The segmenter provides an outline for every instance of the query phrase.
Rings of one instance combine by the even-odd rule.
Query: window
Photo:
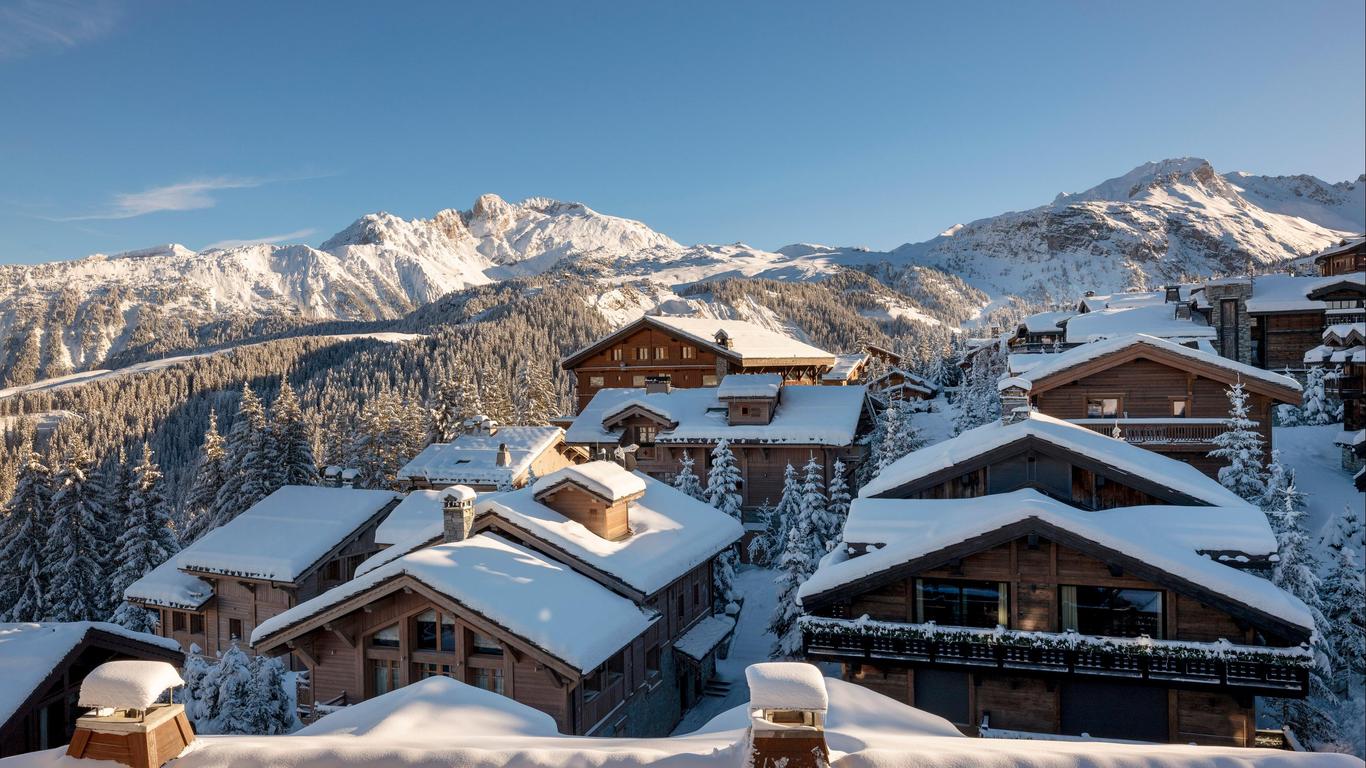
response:
[[[696,351],[695,347],[684,345],[686,346],[681,347],[681,357],[686,360],[696,359]]]
[[[657,644],[649,648],[645,654],[645,669],[647,677],[655,677],[661,675],[661,647]]]
[[[1082,634],[1117,637],[1135,637],[1141,635],[1157,638],[1163,637],[1163,620],[1162,592],[1155,590],[1147,590],[1083,586],[1061,586],[1061,624],[1064,629],[1072,629]]]
[[[195,614],[191,613],[189,619],[189,630],[191,634],[204,634],[204,617],[200,614]]]
[[[233,618],[228,619],[228,632],[230,640],[240,640],[243,636],[242,619]]]
[[[372,636],[370,643],[371,646],[382,648],[400,648],[400,633],[398,625],[392,625],[376,631]]]
[[[714,387],[718,385],[718,379],[716,375],[712,374],[702,374],[702,386],[707,387]]]
[[[1171,415],[1175,418],[1185,418],[1187,415],[1187,401],[1184,399],[1171,400]]]
[[[740,406],[740,414],[746,416],[750,414],[750,406]]]
[[[1087,418],[1117,418],[1120,411],[1120,399],[1116,397],[1090,397],[1087,401]]]
[[[504,678],[502,669],[484,668],[471,668],[469,675],[469,684],[499,694],[504,693]]]
[[[420,663],[415,665],[416,670],[415,679],[419,680],[437,676],[451,678],[455,677],[454,669],[453,665],[429,663]]]
[[[641,387],[645,386],[645,381],[646,377],[643,375],[634,375],[632,378],[632,386],[637,387]]]
[[[995,628],[997,625],[1008,626],[1007,587],[1005,583],[961,580],[916,579],[916,620],[920,623],[932,621],[939,625]]]
[[[399,685],[398,676],[399,662],[395,660],[379,659],[370,659],[369,663],[371,672],[370,677],[374,695],[381,695],[397,689]]]
[[[186,631],[186,613],[179,611],[172,611],[172,631],[177,632],[181,632]]]
[[[636,429],[636,443],[643,446],[655,444],[657,435],[657,427],[653,426],[638,426]]]
[[[604,386],[604,376],[589,376],[589,386],[591,387],[600,388]]]
[[[501,643],[497,639],[475,632],[471,636],[471,653],[502,656],[503,650]]]
[[[649,347],[636,347],[636,360],[650,360],[649,355],[650,351]]]
[[[455,624],[452,616],[435,610],[429,610],[415,617],[415,636],[416,647],[421,650],[444,652],[453,652],[455,648]]]
[[[324,569],[323,579],[330,581],[338,581],[342,579],[341,566],[341,560],[333,559],[325,564]]]
[[[611,359],[614,361],[622,361],[624,356],[624,352],[623,348],[617,347],[612,350],[611,355]]]
[[[683,620],[685,616],[685,600],[683,595],[678,595],[676,601],[676,616],[679,621]]]
[[[656,360],[663,360],[668,359],[668,349],[664,346],[655,346],[654,356]]]

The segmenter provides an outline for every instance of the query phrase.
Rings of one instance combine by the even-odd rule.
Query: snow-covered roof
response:
[[[514,732],[531,737],[553,737],[559,735],[555,720],[548,714],[501,694],[440,676],[418,680],[385,694],[342,707],[294,733],[290,737],[341,736],[426,742],[433,738],[433,722],[459,724],[459,728],[441,729],[467,738],[473,735]]]
[[[467,433],[448,443],[431,443],[398,472],[399,479],[424,479],[430,482],[482,485],[499,485],[512,482],[524,475],[536,459],[553,448],[563,435],[563,430],[555,426],[509,426],[499,428],[491,435],[484,433]],[[511,460],[507,466],[497,466],[497,456],[502,445],[507,447]]]
[[[1128,334],[1088,343],[1048,356],[1049,360],[1027,367],[1026,371],[1014,372],[1013,378],[1000,381],[999,388],[1004,389],[1007,381],[1018,381],[1027,391],[1033,383],[1088,362],[1135,347],[1144,347],[1164,352],[1199,363],[1228,371],[1233,377],[1263,382],[1299,392],[1300,384],[1291,377],[1254,367],[1225,357],[1145,334]]]
[[[1008,355],[1008,370],[1011,375],[1017,375],[1030,370],[1039,365],[1050,361],[1061,353],[1051,352],[1035,352],[1029,353],[1013,352]]]
[[[1140,561],[1149,566],[1215,592],[1252,609],[1311,631],[1315,625],[1306,605],[1265,578],[1210,560],[1190,545],[1194,542],[1203,543],[1217,539],[1217,531],[1198,525],[1186,525],[1176,534],[1155,522],[1154,511],[1161,507],[1125,507],[1103,510],[1083,510],[1038,494],[1015,493],[980,497],[955,504],[932,501],[915,509],[926,510],[930,504],[944,505],[938,511],[923,511],[924,523],[862,555],[852,556],[842,547],[823,559],[815,572],[799,589],[801,599],[817,595],[1018,522],[1034,519]],[[1230,539],[1262,537],[1251,511],[1235,523],[1248,531],[1230,531]],[[1211,512],[1210,527],[1230,520],[1231,511]],[[1158,513],[1163,521],[1173,521],[1180,513]]]
[[[125,599],[154,606],[193,611],[201,609],[214,594],[212,585],[197,577],[180,571],[177,558],[173,556],[126,587],[124,593]]]
[[[572,483],[612,503],[646,492],[644,476],[631,472],[612,462],[606,461],[594,461],[583,464],[565,467],[537,480],[532,486],[531,495],[537,497],[563,483]]]
[[[566,566],[493,534],[483,533],[461,541],[440,544],[414,551],[262,622],[252,633],[252,645],[367,591],[392,578],[407,575],[581,671],[591,671],[650,626],[656,617],[647,614],[628,600]]]
[[[0,725],[8,721],[33,691],[91,631],[95,630],[159,647],[172,652],[179,652],[180,646],[175,640],[133,631],[112,623],[83,621],[62,623],[0,623],[0,694]]]
[[[1288,275],[1266,275],[1253,278],[1253,295],[1246,301],[1247,311],[1255,313],[1322,310],[1326,308],[1326,302],[1308,299],[1309,294],[1321,288],[1345,282],[1359,284],[1366,288],[1366,271],[1326,277],[1320,276],[1299,277]]]
[[[869,355],[865,353],[837,354],[833,368],[822,375],[822,381],[847,381],[853,376],[855,371],[869,359]]]
[[[656,442],[715,442],[723,438],[732,442],[807,444],[842,446],[852,444],[867,392],[863,385],[848,386],[784,386],[782,397],[769,424],[728,424],[726,406],[716,398],[715,388],[694,388],[647,394],[639,388],[610,388],[599,390],[566,431],[566,441],[571,444],[618,443],[621,434],[604,428],[605,414],[621,409],[628,402],[668,415],[669,420],[678,424],[675,428],[661,430],[656,436]]]
[[[981,514],[984,509],[999,505],[1069,506],[1034,489],[1026,488],[1002,494],[960,499],[920,499],[858,498],[853,501],[843,530],[842,539],[847,544],[880,544],[934,534],[944,520]],[[1130,507],[1134,515],[1147,520],[1166,536],[1186,546],[1193,552],[1231,552],[1253,557],[1266,557],[1278,551],[1276,541],[1265,514],[1257,508],[1245,504],[1236,507],[1164,505],[1146,505]]]
[[[675,641],[674,647],[677,651],[694,660],[701,661],[727,637],[734,630],[736,623],[734,618],[722,614],[708,616],[702,619]]]
[[[1192,318],[1178,318],[1175,314],[1176,303],[1136,303],[1114,305],[1074,316],[1066,322],[1066,340],[1070,343],[1083,343],[1121,335],[1144,334],[1170,339],[1192,340],[1215,337],[1215,332],[1199,315]]]
[[[1366,238],[1360,237],[1356,237],[1342,240],[1338,245],[1326,248],[1315,255],[1315,259],[1320,258],[1328,257],[1360,247],[1366,242]]]
[[[80,684],[78,706],[96,708],[145,709],[155,702],[168,688],[184,686],[185,682],[171,664],[163,661],[133,660],[116,660],[103,663],[90,672]]]
[[[1360,343],[1366,335],[1366,322],[1356,322],[1354,323],[1339,323],[1327,325],[1322,334],[1322,340],[1327,343],[1334,342],[1340,345],[1349,343],[1353,341]]]
[[[749,666],[746,670],[746,680],[750,694],[749,709],[806,710],[825,712],[830,705],[825,680],[816,666],[802,662],[765,662]]]
[[[739,540],[744,533],[740,523],[724,513],[642,473],[630,473],[618,467],[618,471],[637,483],[645,493],[628,508],[630,535],[617,541],[606,540],[536,500],[539,489],[522,489],[481,499],[476,505],[476,514],[492,514],[599,571],[612,576],[646,595],[655,593]],[[610,462],[594,462],[580,467],[589,467]]]
[[[479,496],[465,486],[453,486],[440,490],[418,490],[408,493],[402,500],[385,518],[375,530],[375,543],[388,546],[397,544],[418,534],[431,532],[427,538],[441,534],[443,524],[443,501],[446,496],[455,494],[473,500]]]
[[[648,319],[672,330],[683,336],[716,349],[716,336],[719,331],[724,331],[731,341],[731,347],[728,351],[744,360],[789,358],[816,360],[828,365],[835,363],[833,354],[785,334],[746,321],[690,317],[662,316],[653,316]]]
[[[1028,437],[1035,438],[1168,488],[1213,506],[1246,506],[1247,502],[1188,464],[1038,412],[1031,412],[1028,417],[1009,424],[995,421],[964,432],[953,438],[913,451],[890,465],[860,489],[859,497],[873,497],[937,472],[969,461],[992,450]]]
[[[716,388],[716,397],[722,400],[736,398],[742,399],[755,398],[776,398],[783,385],[782,375],[775,373],[759,373],[757,374],[729,374],[724,377]]]
[[[392,491],[316,486],[284,486],[225,524],[211,531],[171,558],[184,570],[292,583],[389,504],[401,497]]]
[[[1068,320],[1077,314],[1075,311],[1047,311],[1038,313],[1025,317],[1020,323],[1027,333],[1035,334],[1055,332],[1062,330],[1061,322]]]

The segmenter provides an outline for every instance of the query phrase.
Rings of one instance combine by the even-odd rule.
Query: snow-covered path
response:
[[[735,586],[746,596],[728,657],[717,662],[717,677],[731,683],[731,690],[726,697],[703,697],[699,703],[686,713],[673,734],[684,734],[694,731],[722,712],[749,701],[749,694],[744,671],[751,664],[769,660],[769,654],[775,638],[768,631],[768,624],[776,603],[776,572],[770,569],[749,566],[741,569],[736,575]]]

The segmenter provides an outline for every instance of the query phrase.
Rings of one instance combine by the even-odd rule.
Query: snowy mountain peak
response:
[[[1145,163],[1121,176],[1107,180],[1081,193],[1061,193],[1054,200],[1054,206],[1085,202],[1122,202],[1137,199],[1152,191],[1174,191],[1181,187],[1192,188],[1204,194],[1226,198],[1235,193],[1215,171],[1208,161],[1194,157],[1184,157]],[[1189,196],[1189,190],[1182,190],[1179,194]]]

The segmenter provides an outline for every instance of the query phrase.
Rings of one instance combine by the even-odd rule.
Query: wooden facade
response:
[[[1366,271],[1366,238],[1357,238],[1350,241],[1344,240],[1337,246],[1326,249],[1313,258],[1320,275],[1327,276],[1343,275],[1358,272]]]
[[[68,651],[41,683],[26,696],[7,721],[0,723],[0,757],[55,747],[68,743],[74,731],[80,711],[76,705],[80,686],[86,675],[105,662],[119,660],[138,660],[163,661],[180,667],[184,658],[180,652],[91,626],[81,641]],[[3,681],[4,686],[13,681]]]
[[[649,317],[643,317],[563,361],[561,366],[570,373],[575,386],[576,410],[582,410],[599,390],[605,388],[644,387],[649,380],[667,377],[674,388],[715,387],[727,373],[779,373],[787,383],[815,385],[821,383],[821,376],[833,366],[835,358],[744,358],[719,343],[704,343],[687,337]]]

